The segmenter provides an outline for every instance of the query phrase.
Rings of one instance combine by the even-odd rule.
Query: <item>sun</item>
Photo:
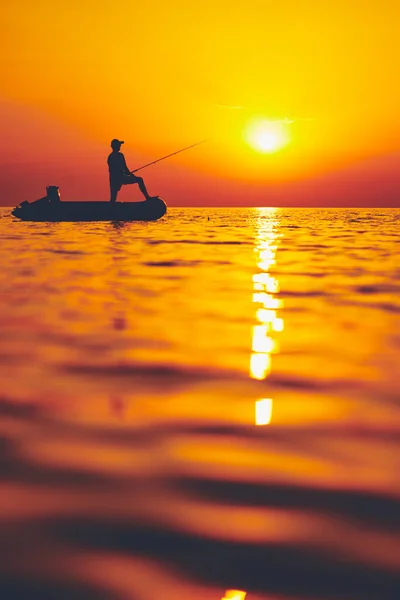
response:
[[[256,134],[255,142],[258,148],[262,151],[267,152],[271,152],[277,149],[279,145],[279,139],[276,133],[271,131],[261,131]]]
[[[285,122],[276,121],[272,121],[264,119],[255,119],[250,122],[246,128],[244,136],[247,143],[255,150],[262,153],[273,153],[278,151],[289,143],[289,136],[288,127]]]

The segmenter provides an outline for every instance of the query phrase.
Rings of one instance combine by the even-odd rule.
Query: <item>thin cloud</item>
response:
[[[235,105],[229,105],[217,104],[213,104],[213,106],[218,108],[232,110],[243,110],[244,108],[243,106]]]
[[[266,119],[274,122],[287,124],[291,124],[295,122],[302,121],[314,121],[317,119],[313,117],[297,117],[293,118],[287,117],[283,117],[285,118],[277,119]]]
[[[314,121],[317,119],[314,117],[290,117],[286,116],[282,118],[271,118],[265,117],[265,119],[271,122],[289,124],[300,121]],[[212,104],[212,106],[220,109],[229,110],[246,110],[246,107],[239,105]]]

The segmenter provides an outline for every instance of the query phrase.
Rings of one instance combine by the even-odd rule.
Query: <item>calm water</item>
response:
[[[219,600],[225,596],[249,600],[301,599],[396,600],[400,597],[400,476],[400,257],[400,210],[173,209],[158,223],[31,224],[19,222],[0,210],[0,421],[1,477],[0,598],[49,600]]]

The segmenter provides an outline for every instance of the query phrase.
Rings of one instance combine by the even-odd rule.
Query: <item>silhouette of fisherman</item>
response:
[[[120,151],[121,146],[124,142],[114,138],[111,142],[112,151],[108,157],[107,161],[109,169],[110,185],[110,202],[116,202],[118,193],[123,185],[137,183],[140,190],[147,200],[151,200],[153,198],[149,195],[142,178],[136,176],[130,172],[126,164],[125,157]]]

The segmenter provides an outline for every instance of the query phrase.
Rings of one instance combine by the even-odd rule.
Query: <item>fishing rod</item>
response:
[[[203,140],[201,141],[196,143],[165,156],[154,161],[144,165],[130,172],[132,173],[132,174],[145,168],[177,154],[206,142],[208,140]]]

